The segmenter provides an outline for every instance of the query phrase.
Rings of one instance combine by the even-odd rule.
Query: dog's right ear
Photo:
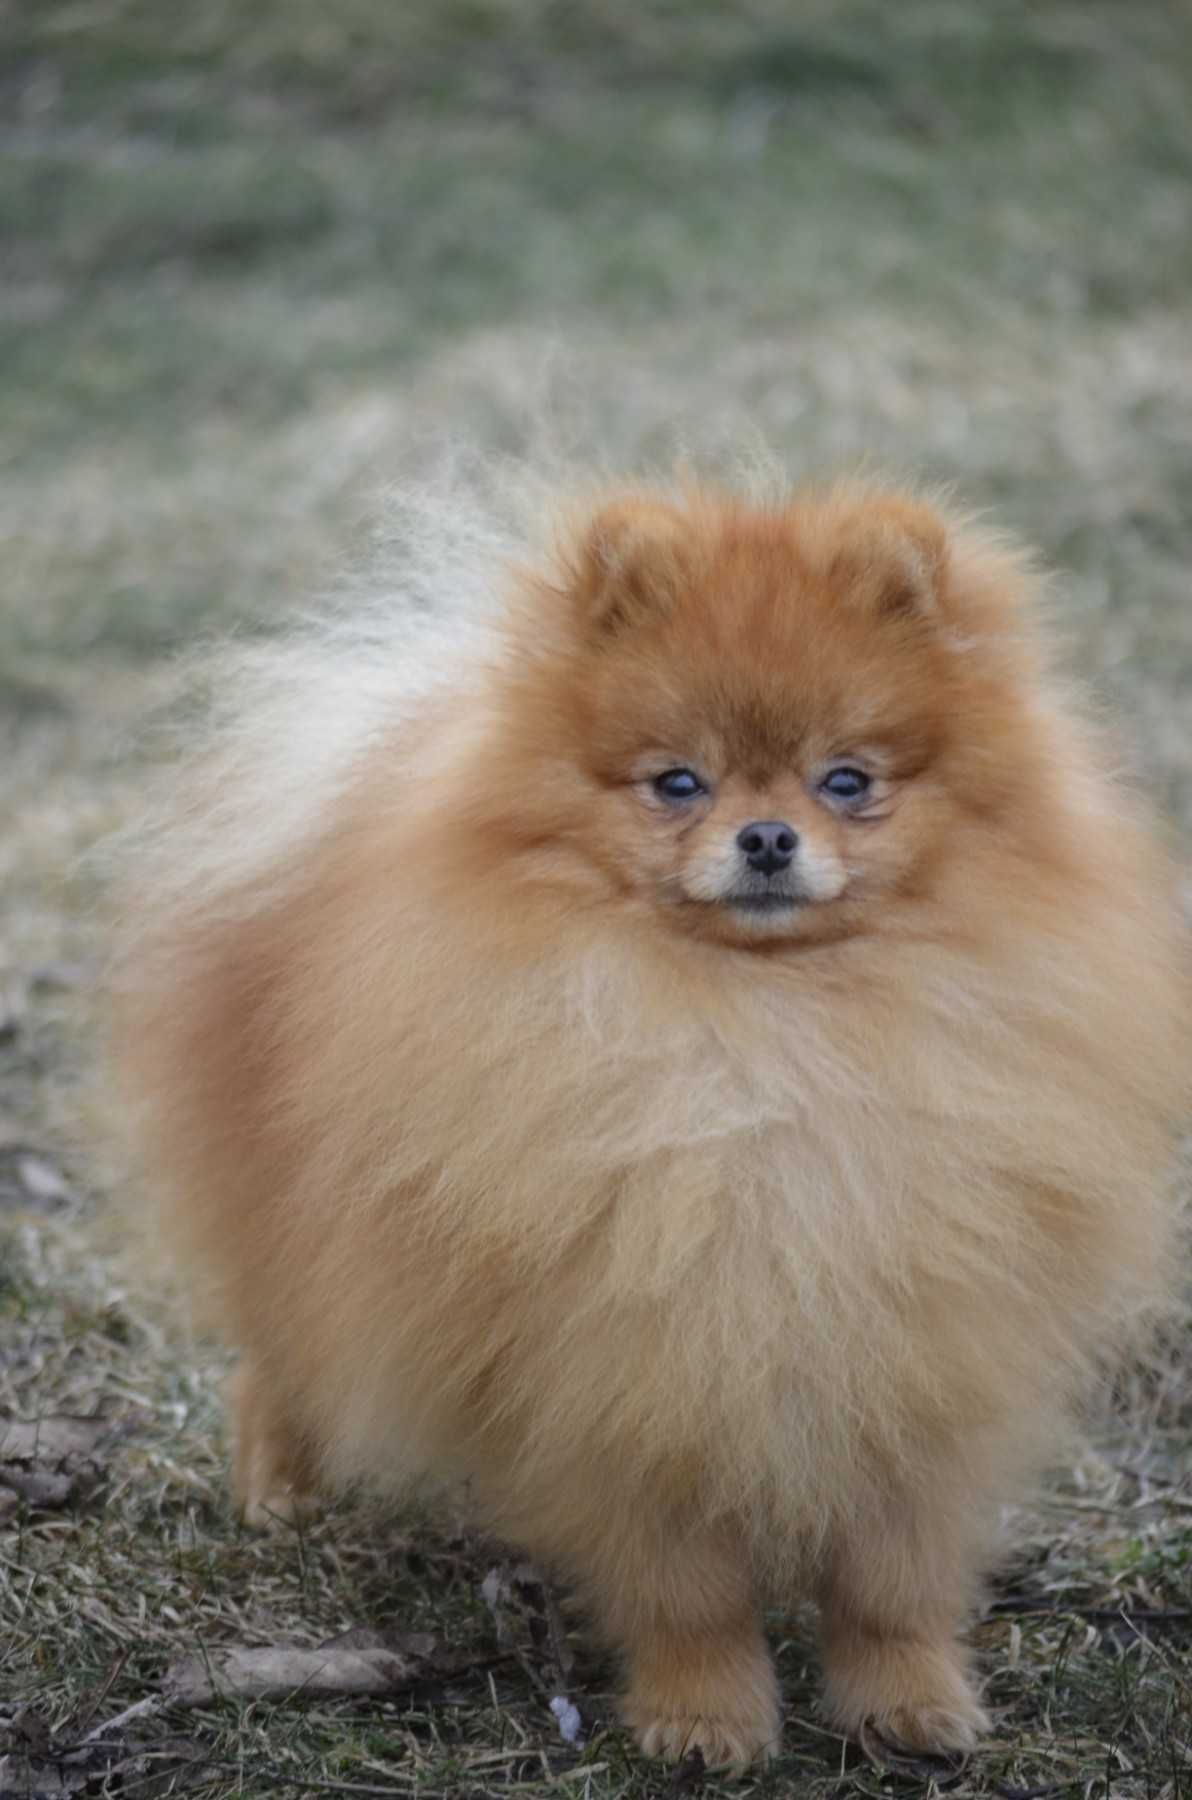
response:
[[[594,515],[582,535],[577,563],[577,600],[590,631],[596,636],[610,637],[640,622],[668,614],[678,597],[684,578],[683,547],[687,533],[678,509],[655,498],[627,498],[607,503]]]

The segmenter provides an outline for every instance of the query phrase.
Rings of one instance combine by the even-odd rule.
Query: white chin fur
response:
[[[732,919],[736,926],[752,935],[767,936],[779,935],[787,931],[804,910],[805,902],[791,900],[790,904],[763,908],[756,908],[727,901],[721,904],[723,913]]]

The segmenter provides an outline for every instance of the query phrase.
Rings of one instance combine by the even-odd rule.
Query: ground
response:
[[[1129,759],[1184,840],[1192,823],[1192,606],[1189,596],[1192,364],[1192,12],[1160,0],[903,0],[611,0],[589,7],[539,0],[253,0],[14,0],[0,17],[5,280],[0,299],[0,533],[0,1418],[43,1421],[44,1442],[0,1442],[0,1790],[15,1793],[647,1796],[723,1789],[691,1765],[676,1778],[643,1765],[611,1723],[612,1670],[581,1648],[574,1669],[545,1596],[529,1579],[484,1580],[503,1555],[450,1518],[335,1511],[300,1530],[246,1535],[229,1513],[219,1357],[187,1339],[115,1253],[106,1221],[118,1184],[83,1100],[105,937],[94,843],[135,810],[147,754],[138,738],[174,649],[213,629],[264,630],[374,555],[386,492],[453,441],[489,456],[552,437],[579,454],[634,468],[684,450],[714,466],[763,437],[797,474],[869,463],[942,484],[1031,539],[1054,568],[1072,663],[1118,715]],[[1037,1506],[1012,1523],[1013,1556],[973,1634],[998,1729],[964,1771],[872,1766],[819,1726],[807,1621],[773,1619],[788,1713],[783,1758],[732,1790],[743,1795],[951,1792],[1011,1799],[1192,1794],[1191,1386],[1179,1333],[1150,1370],[1135,1372]],[[413,1669],[397,1697],[165,1703],[165,1670],[229,1646],[318,1645],[348,1629],[388,1633]],[[584,1747],[567,1744],[546,1702],[564,1689],[582,1711]],[[67,1414],[105,1427],[49,1427]]]

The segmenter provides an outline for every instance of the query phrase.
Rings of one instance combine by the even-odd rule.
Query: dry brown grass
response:
[[[482,1794],[661,1795],[683,1790],[609,1731],[611,1670],[585,1659],[569,1681],[590,1732],[582,1753],[564,1745],[546,1705],[559,1671],[533,1602],[502,1645],[479,1586],[496,1553],[453,1524],[338,1511],[299,1535],[243,1536],[227,1509],[217,1358],[177,1336],[109,1254],[93,1222],[108,1176],[80,1143],[77,1095],[104,932],[88,847],[135,806],[142,770],[125,734],[153,706],[169,650],[212,626],[262,627],[361,559],[378,492],[425,460],[429,441],[517,451],[543,430],[632,468],[688,441],[714,462],[757,428],[800,474],[862,459],[949,483],[1032,538],[1061,569],[1073,655],[1121,715],[1135,762],[1183,834],[1192,827],[1189,356],[1184,305],[1192,268],[1191,23],[1182,7],[1061,0],[993,8],[944,0],[785,7],[776,0],[567,8],[531,0],[384,7],[379,0],[262,0],[259,5],[17,2],[3,17],[8,275],[0,311],[3,592],[0,614],[0,1414],[114,1413],[134,1426],[58,1511],[19,1502],[0,1519],[0,1751],[21,1752],[0,1787],[59,1793],[49,1755],[152,1696],[176,1655],[233,1641],[316,1643],[353,1625],[433,1632],[448,1659],[396,1700],[229,1704],[196,1714],[147,1709],[122,1728],[142,1757],[82,1768],[91,1792]],[[1190,1793],[1192,1437],[1184,1346],[1139,1376],[1088,1454],[1015,1529],[1019,1550],[976,1636],[999,1729],[960,1776],[870,1769],[817,1727],[805,1626],[775,1619],[788,1713],[785,1757],[737,1794],[924,1792],[933,1778],[956,1794],[1134,1796]],[[66,1197],[41,1189],[29,1152],[63,1173]]]

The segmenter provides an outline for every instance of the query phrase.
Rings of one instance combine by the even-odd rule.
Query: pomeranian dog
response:
[[[802,1591],[820,1607],[827,1716],[838,1729],[928,1753],[966,1748],[987,1723],[957,1634],[991,1548],[995,1508],[1054,1453],[1057,1431],[1100,1362],[1164,1291],[1175,1240],[1166,1169],[1186,1089],[1188,988],[1174,877],[1143,816],[1052,675],[1029,562],[991,535],[901,493],[842,486],[762,501],[685,487],[605,495],[563,516],[546,551],[485,574],[498,598],[476,625],[347,626],[252,653],[139,876],[118,986],[118,1064],[163,1237],[239,1360],[235,1489],[250,1520],[292,1512],[312,1490],[361,1481],[390,1492],[417,1475],[466,1480],[482,1523],[568,1581],[626,1665],[625,1719],[646,1753],[740,1765],[778,1746],[781,1708],[759,1608]]]

